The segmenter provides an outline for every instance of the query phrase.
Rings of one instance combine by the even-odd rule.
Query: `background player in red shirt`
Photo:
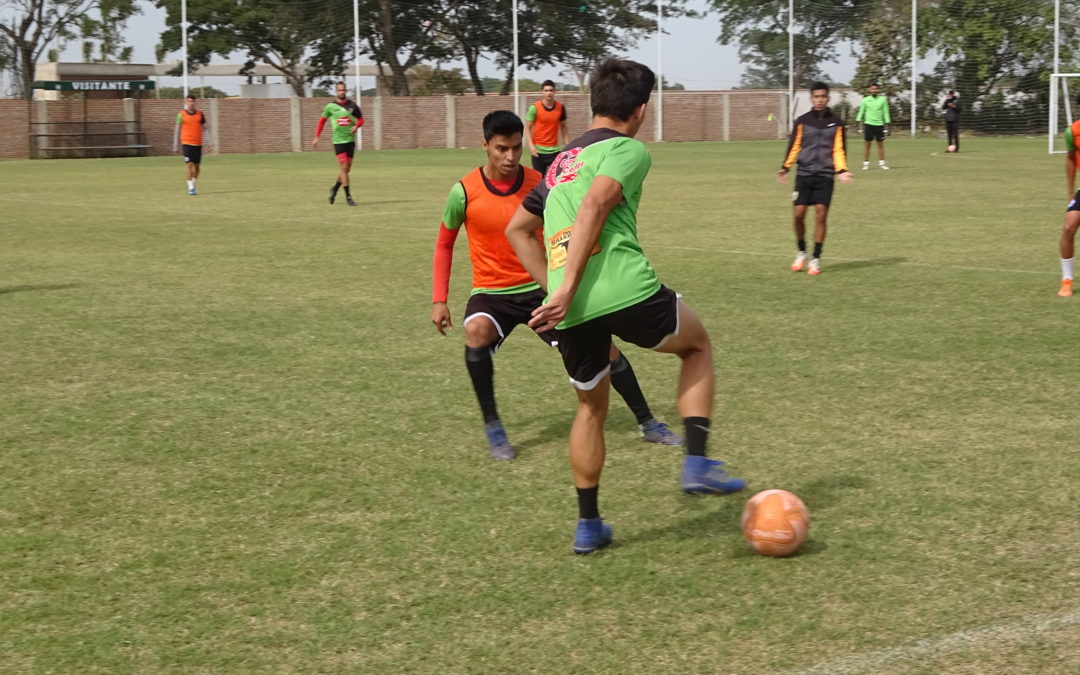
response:
[[[543,303],[545,294],[521,264],[505,236],[506,225],[525,197],[541,180],[539,172],[521,165],[523,123],[511,111],[493,111],[483,119],[484,146],[488,163],[468,174],[450,190],[439,233],[434,258],[432,323],[443,336],[452,325],[447,302],[454,243],[462,225],[467,229],[473,272],[473,289],[465,311],[466,365],[483,415],[491,456],[502,460],[515,459],[516,452],[508,440],[495,406],[492,356],[516,325],[528,323],[534,310]],[[613,345],[610,351],[612,383],[634,413],[644,441],[678,446],[684,440],[652,416],[629,362]],[[554,330],[539,334],[549,344],[556,344],[558,338]]]

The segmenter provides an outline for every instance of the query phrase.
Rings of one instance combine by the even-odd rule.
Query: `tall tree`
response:
[[[317,74],[307,69],[307,61],[314,52],[339,55],[343,59],[352,31],[352,6],[333,2],[310,4],[293,2],[289,0],[189,0],[187,8],[189,26],[188,33],[188,63],[190,68],[207,64],[214,55],[225,56],[236,51],[245,52],[247,59],[240,74],[247,74],[258,64],[266,64],[280,72],[298,96],[305,96],[305,84]],[[175,51],[181,47],[181,0],[155,0],[155,4],[167,11],[169,28],[161,35],[160,51]]]
[[[409,69],[426,60],[445,60],[449,55],[446,41],[436,39],[441,18],[435,0],[417,0],[407,3],[384,0],[373,0],[373,4],[365,14],[369,19],[366,29],[369,51],[376,63],[391,70],[388,82],[391,96],[410,96],[410,87],[407,76]]]
[[[126,19],[139,11],[135,0],[4,0],[0,13],[0,54],[6,55],[0,59],[13,75],[16,96],[31,100],[35,66],[51,44],[78,38],[102,39],[109,30],[115,36]]]

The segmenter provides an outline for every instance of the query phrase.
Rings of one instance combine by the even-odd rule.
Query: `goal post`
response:
[[[1050,75],[1049,90],[1048,153],[1053,154],[1065,153],[1062,131],[1068,127],[1075,119],[1073,101],[1070,95],[1070,80],[1074,78],[1080,78],[1080,73],[1054,73]]]

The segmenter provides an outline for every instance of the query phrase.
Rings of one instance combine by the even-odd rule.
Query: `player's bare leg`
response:
[[[807,259],[805,245],[805,217],[807,209],[807,205],[794,205],[793,227],[797,242],[798,252],[791,266],[791,270],[797,272],[802,271],[805,267],[807,263]]]
[[[1080,211],[1068,211],[1065,216],[1059,245],[1060,251],[1062,271],[1062,280],[1058,295],[1064,297],[1072,296],[1072,267],[1074,255],[1074,243],[1077,230],[1080,225]]]
[[[828,206],[818,203],[815,207],[815,233],[813,254],[810,260],[807,271],[810,275],[815,276],[820,274],[820,258],[827,231],[827,222]]]
[[[569,454],[573,478],[578,495],[579,517],[572,550],[577,554],[589,554],[609,544],[612,537],[612,529],[601,520],[598,505],[599,482],[606,454],[604,427],[607,414],[610,389],[610,377],[606,376],[591,390],[575,389],[578,399],[578,407],[569,437]]]
[[[684,463],[681,481],[684,491],[699,494],[725,494],[745,488],[745,481],[731,476],[723,469],[723,461],[708,459],[706,449],[715,394],[715,378],[710,339],[701,321],[685,302],[679,300],[677,305],[679,314],[679,333],[670,337],[657,351],[676,354],[681,361],[677,398],[677,407],[684,422],[687,454]]]
[[[888,170],[886,169],[890,168],[885,164],[885,158],[884,141],[880,140],[877,143],[878,154],[879,164],[879,168]]]

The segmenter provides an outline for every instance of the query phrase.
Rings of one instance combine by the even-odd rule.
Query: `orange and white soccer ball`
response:
[[[757,493],[747,502],[742,514],[742,528],[744,536],[754,550],[761,554],[774,557],[781,557],[791,555],[801,547],[807,536],[809,525],[809,516],[807,508],[800,498],[787,490],[771,489]]]

